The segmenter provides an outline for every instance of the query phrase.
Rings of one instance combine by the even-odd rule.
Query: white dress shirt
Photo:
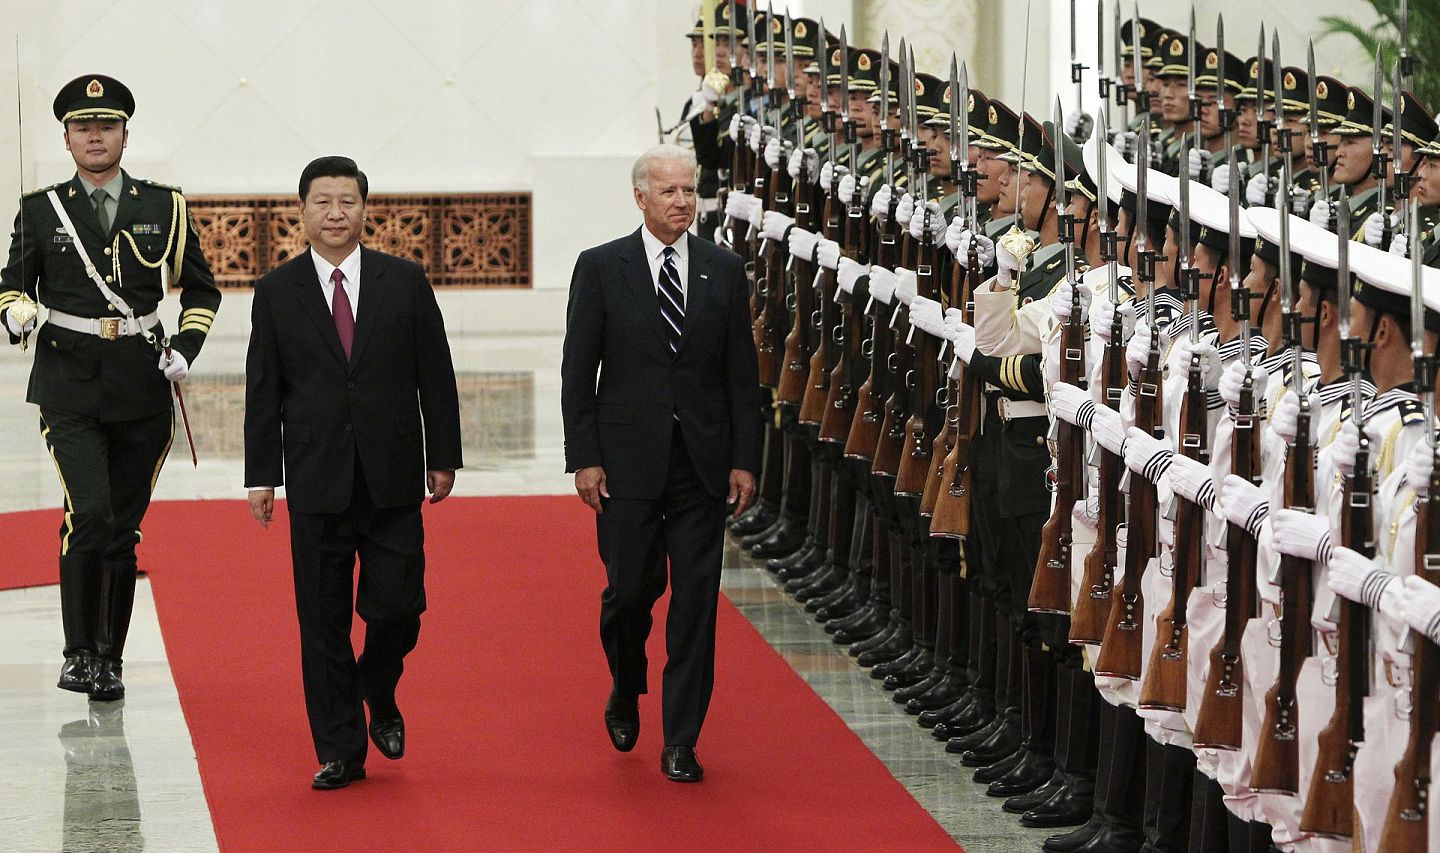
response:
[[[360,285],[361,250],[358,244],[351,253],[338,266],[342,273],[345,291],[349,299],[352,312],[352,320],[358,313],[358,301]],[[312,247],[310,252],[322,289],[327,307],[333,305],[334,287],[330,277],[337,266],[325,259]]]
[[[664,258],[664,249],[668,246],[649,231],[648,227],[642,225],[641,234],[650,271],[651,283],[658,293],[660,272]],[[673,244],[667,244],[675,250],[674,262],[679,278],[680,286],[688,305],[688,232],[681,235]]]

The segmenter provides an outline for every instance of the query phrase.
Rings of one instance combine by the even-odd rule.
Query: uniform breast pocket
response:
[[[78,333],[71,332],[46,325],[41,327],[39,345],[41,355],[36,356],[52,370],[58,367],[60,374],[69,380],[83,382],[95,379],[99,372],[100,362],[98,349]]]

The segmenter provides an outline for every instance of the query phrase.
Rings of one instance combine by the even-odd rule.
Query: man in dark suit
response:
[[[759,454],[758,371],[748,311],[747,285],[739,256],[686,233],[696,212],[696,163],[691,151],[663,144],[643,154],[631,172],[635,198],[645,224],[627,236],[580,254],[572,277],[562,369],[562,397],[567,471],[574,472],[577,492],[597,514],[597,539],[609,582],[601,601],[601,637],[614,682],[604,718],[611,741],[620,752],[632,749],[639,734],[638,695],[647,692],[646,640],[652,623],[651,608],[665,590],[667,557],[672,594],[666,628],[668,660],[664,670],[662,771],[672,780],[698,782],[704,773],[693,752],[713,689],[715,625],[721,566],[725,503],[738,515],[752,500]]]
[[[447,496],[462,464],[457,389],[441,312],[422,268],[413,262],[360,247],[368,180],[348,157],[321,157],[304,168],[299,185],[301,212],[311,249],[266,275],[256,284],[248,355],[245,425],[245,473],[252,515],[265,527],[272,518],[275,486],[286,484],[306,705],[321,770],[312,778],[315,789],[340,788],[365,777],[366,744],[364,702],[370,709],[369,736],[386,758],[397,759],[404,753],[404,722],[394,698],[405,655],[415,647],[425,605],[422,505],[427,488],[433,504]],[[350,641],[352,583],[357,554],[360,566],[358,592],[353,607],[366,622],[364,649],[357,662]]]

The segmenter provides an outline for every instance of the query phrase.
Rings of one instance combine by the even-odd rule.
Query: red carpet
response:
[[[165,640],[223,850],[546,851],[650,851],[954,850],[951,839],[726,600],[720,612],[717,691],[699,748],[708,776],[700,786],[671,784],[658,773],[661,614],[651,646],[652,693],[641,700],[644,725],[638,749],[626,756],[612,751],[599,720],[609,679],[598,640],[598,602],[604,574],[595,555],[593,518],[574,497],[454,499],[427,509],[429,603],[418,650],[410,656],[399,699],[408,722],[407,758],[392,764],[371,751],[368,780],[339,792],[311,792],[307,780],[316,767],[303,709],[286,524],[261,531],[241,502],[157,503],[148,519],[141,561],[151,572]]]
[[[4,557],[0,564],[0,590],[54,584],[59,583],[58,560],[59,538],[58,532],[64,513],[59,509],[2,514],[7,531]]]

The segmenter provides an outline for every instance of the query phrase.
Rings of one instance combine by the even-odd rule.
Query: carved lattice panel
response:
[[[531,288],[531,197],[527,192],[423,195],[371,195],[366,207],[365,246],[413,260],[425,267],[433,286],[442,287]],[[189,204],[218,285],[241,288],[251,287],[256,279],[309,248],[298,207],[292,196],[223,196],[190,198]]]

